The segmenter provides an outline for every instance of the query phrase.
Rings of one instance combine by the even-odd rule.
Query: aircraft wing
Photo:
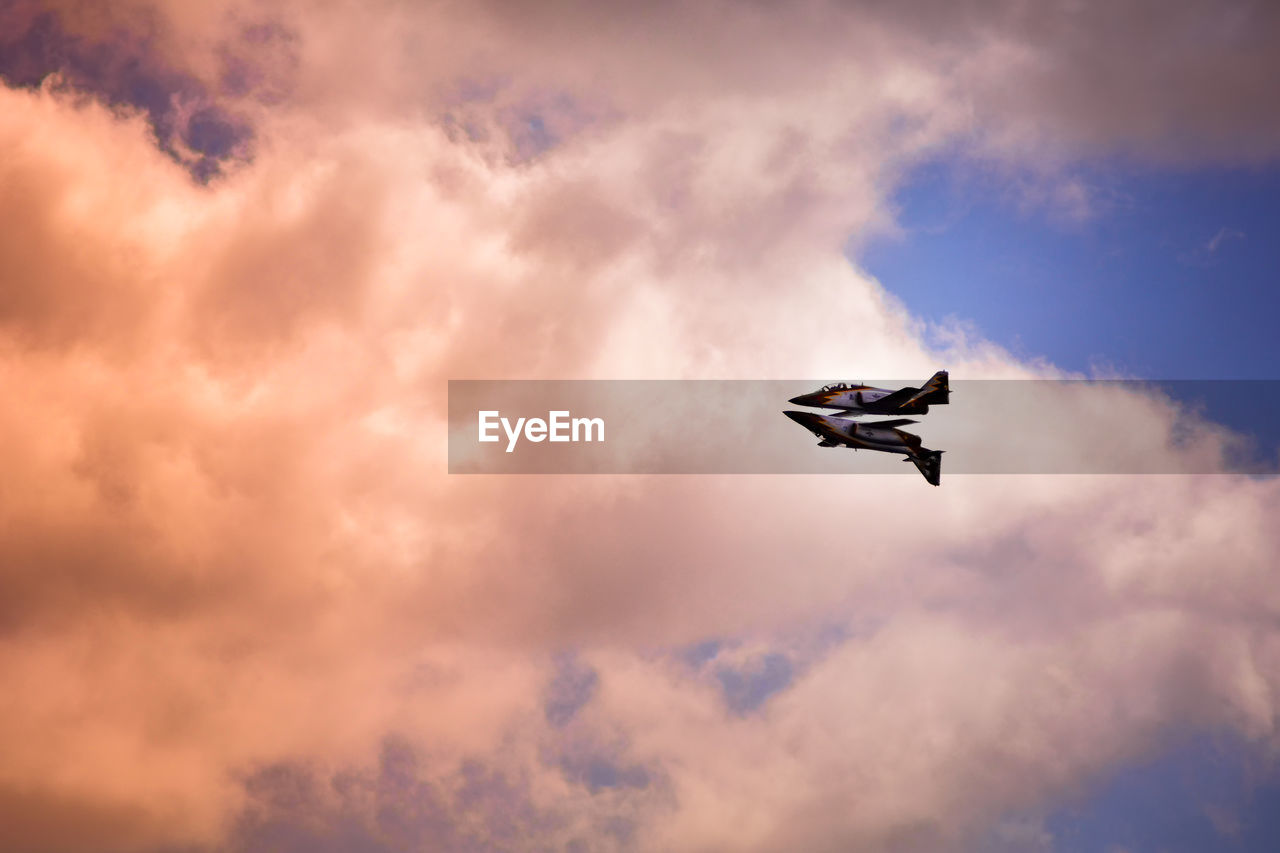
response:
[[[912,401],[921,393],[921,389],[913,387],[905,387],[864,406],[868,411],[875,412],[890,413],[895,411]]]
[[[875,428],[898,428],[906,425],[918,423],[912,419],[904,418],[902,419],[897,419],[881,421],[874,421],[866,422],[863,426]]]

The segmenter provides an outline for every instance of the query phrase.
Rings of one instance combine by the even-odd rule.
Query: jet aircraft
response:
[[[825,386],[817,392],[792,398],[789,402],[794,404],[822,408],[840,409],[838,417],[859,417],[863,415],[921,415],[927,413],[930,405],[944,405],[949,403],[948,371],[937,371],[921,388],[906,387],[893,391],[860,384],[837,383]]]
[[[921,438],[899,428],[916,422],[909,419],[901,419],[864,423],[814,412],[784,411],[785,415],[806,428],[819,438],[819,447],[843,446],[906,455],[905,461],[912,461],[927,481],[937,487],[940,483],[941,451],[930,450],[923,447]]]

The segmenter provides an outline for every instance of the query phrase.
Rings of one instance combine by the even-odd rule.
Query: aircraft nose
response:
[[[808,406],[816,406],[820,405],[822,401],[818,399],[820,395],[811,393],[812,394],[806,394],[791,398],[788,402],[795,405]]]

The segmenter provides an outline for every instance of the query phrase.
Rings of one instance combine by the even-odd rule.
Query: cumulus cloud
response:
[[[239,146],[205,145],[219,172],[199,168],[128,91],[128,65],[109,60],[72,74],[55,53],[19,50],[27,69],[0,92],[0,366],[10,405],[0,411],[0,671],[11,688],[0,701],[0,841],[25,850],[201,848],[282,849],[963,849],[1011,810],[1036,808],[1189,727],[1229,726],[1260,742],[1273,738],[1280,669],[1274,576],[1276,484],[1237,478],[963,478],[926,492],[914,478],[461,478],[445,475],[445,379],[688,376],[927,375],[943,358],[958,375],[1030,376],[998,348],[957,335],[939,351],[899,303],[839,255],[845,238],[891,225],[884,200],[902,169],[947,145],[976,145],[1016,163],[1050,136],[1066,145],[1150,148],[1156,156],[1262,156],[1273,142],[1244,95],[1224,109],[1223,128],[1178,141],[1209,114],[1159,87],[1140,51],[1119,89],[1074,83],[1054,70],[1088,43],[1057,11],[998,19],[973,6],[910,24],[879,7],[668,4],[612,10],[593,4],[434,6],[393,3],[228,5],[52,3],[47,10],[69,45],[127,46],[250,127]],[[1152,47],[1209,8],[1192,5],[1155,28],[1085,17],[1080,31],[1126,24]],[[1217,42],[1189,50],[1203,74],[1245,75]],[[1129,90],[1152,94],[1149,117],[1120,120]],[[990,82],[1029,67],[1027,97]],[[1135,400],[1145,418],[1174,416]],[[30,21],[47,9],[10,4]]]

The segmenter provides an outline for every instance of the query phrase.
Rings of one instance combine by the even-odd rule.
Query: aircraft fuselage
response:
[[[811,432],[818,438],[820,447],[844,447],[903,455],[917,467],[928,482],[935,486],[939,484],[941,452],[924,448],[920,437],[899,428],[915,422],[908,419],[899,419],[866,424],[840,417],[812,412],[784,411],[785,415]]]
[[[789,402],[798,405],[842,410],[841,415],[845,417],[859,417],[863,415],[927,415],[931,404],[948,404],[950,396],[948,374],[945,370],[936,373],[920,388],[910,386],[894,390],[879,388],[863,384],[838,383],[826,386],[815,392],[792,398]]]
[[[921,441],[919,437],[897,428],[898,424],[903,426],[911,421],[895,421],[888,425],[884,422],[864,424],[830,415],[808,412],[798,412],[786,411],[786,415],[812,432],[830,445],[840,444],[856,448],[910,455],[920,447]]]

